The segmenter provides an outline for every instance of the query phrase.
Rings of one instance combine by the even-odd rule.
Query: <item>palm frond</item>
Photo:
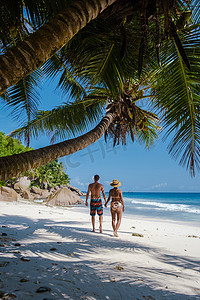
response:
[[[23,122],[25,118],[28,121],[32,120],[31,119],[35,114],[37,110],[37,107],[39,103],[39,95],[37,90],[40,79],[41,79],[42,73],[40,69],[38,69],[38,70],[29,75],[25,78],[24,79],[19,81],[16,85],[8,89],[6,93],[3,96],[3,98],[6,103],[6,107],[10,107],[11,109],[11,116],[18,121]]]
[[[191,72],[188,71],[185,66],[178,48],[171,47],[168,57],[163,63],[163,67],[154,73],[154,77],[156,80],[153,87],[155,95],[154,102],[155,106],[159,109],[163,116],[164,127],[168,129],[165,138],[174,134],[174,136],[169,145],[169,153],[176,159],[180,158],[179,163],[189,169],[192,176],[195,174],[195,170],[200,168],[200,161],[199,157],[200,149],[200,129],[199,125],[200,117],[200,112],[199,108],[200,102],[200,78],[199,80],[200,68],[199,62],[200,56],[200,45],[199,32],[195,31],[193,34],[187,35],[182,42],[186,53],[191,65]]]
[[[56,77],[59,81],[58,86],[57,84],[57,89],[61,89],[62,93],[65,95],[67,94],[69,98],[78,99],[80,99],[86,95],[85,87],[86,83],[85,81],[84,83],[80,75],[75,72],[74,71],[71,67],[70,64],[64,61],[61,54],[57,53],[46,62],[42,68],[45,75],[53,79]]]
[[[76,101],[72,103],[67,103],[54,109],[51,111],[40,111],[36,114],[35,118],[26,124],[22,127],[12,132],[10,136],[14,137],[18,137],[20,139],[26,138],[27,133],[36,138],[42,133],[47,133],[51,137],[53,142],[58,138],[63,139],[70,136],[74,136],[78,133],[81,133],[96,122],[102,115],[103,110],[106,99],[91,98],[89,99],[86,98],[81,101]]]
[[[136,127],[136,136],[139,143],[144,144],[145,144],[145,147],[149,149],[154,143],[155,141],[158,137],[158,131],[162,130],[161,129],[161,127],[159,124],[159,120],[154,118],[146,118],[145,123],[142,129],[138,129],[138,127]]]
[[[124,74],[122,61],[120,57],[121,39],[120,28],[116,27],[116,21],[112,19],[104,20],[100,18],[92,22],[74,37],[64,48],[62,54],[64,59],[66,59],[70,64],[74,72],[82,78],[86,79],[89,86],[93,86],[102,84],[112,91],[114,97],[119,91],[119,89],[123,90],[123,78]]]
[[[42,74],[40,70],[38,70],[29,75],[25,78],[21,80],[14,86],[8,89],[3,96],[4,102],[6,102],[5,106],[10,107],[11,111],[11,115],[17,122],[22,124],[26,120],[28,123],[33,118],[37,110],[39,102],[39,95],[37,89],[38,87],[38,83],[40,79]],[[28,147],[30,143],[30,132],[28,129],[26,136],[25,141]]]
[[[132,80],[127,80],[124,86],[124,91],[123,95],[119,97],[118,101],[113,99],[108,99],[107,111],[109,111],[115,114],[114,121],[110,125],[108,129],[105,133],[105,141],[109,135],[113,140],[113,147],[117,144],[122,143],[122,145],[126,144],[127,137],[130,137],[133,142],[136,140],[145,143],[146,148],[149,148],[157,137],[157,132],[160,128],[159,124],[159,119],[156,114],[141,108],[135,103],[143,97],[144,92],[139,88],[141,87]]]
[[[192,17],[194,21],[194,23],[199,23],[200,21],[200,4],[199,0],[194,0],[192,4],[193,7],[192,12]]]

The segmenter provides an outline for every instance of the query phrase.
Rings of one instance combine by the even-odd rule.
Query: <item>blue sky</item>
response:
[[[71,155],[61,159],[64,165],[66,172],[71,179],[71,184],[83,190],[87,190],[87,185],[91,182],[94,174],[99,174],[101,183],[103,183],[107,192],[110,187],[109,183],[116,178],[123,183],[121,187],[123,191],[139,191],[162,192],[200,192],[200,173],[196,174],[195,178],[191,178],[188,171],[184,168],[179,166],[177,161],[174,161],[167,153],[167,147],[169,140],[163,143],[160,137],[148,151],[143,145],[129,141],[126,146],[117,146],[114,150],[111,143],[105,143],[103,138],[87,148]],[[55,82],[47,82],[40,91],[41,99],[41,103],[39,109],[49,109],[62,103],[67,100],[55,91]],[[2,101],[0,104],[0,130],[7,134],[19,126],[11,117],[9,109],[3,108]],[[30,146],[36,149],[49,144],[49,138],[42,136],[37,140],[33,140]]]

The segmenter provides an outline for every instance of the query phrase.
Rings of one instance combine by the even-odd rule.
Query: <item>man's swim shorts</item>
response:
[[[91,199],[90,204],[90,214],[91,216],[95,216],[97,210],[97,214],[100,216],[103,215],[103,209],[102,200],[100,199]]]

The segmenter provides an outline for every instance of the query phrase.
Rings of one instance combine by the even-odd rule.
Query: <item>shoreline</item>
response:
[[[163,216],[159,215],[156,215],[155,211],[152,215],[151,211],[148,217],[147,214],[141,212],[140,215],[137,210],[138,209],[131,208],[131,212],[129,211],[130,207],[126,205],[128,204],[125,201],[126,206],[125,213],[125,217],[128,217],[133,216],[137,218],[138,219],[142,218],[143,219],[151,221],[155,221],[157,220],[161,222],[167,222],[171,223],[180,224],[191,226],[199,227],[200,225],[200,215],[198,221],[197,220],[196,221],[197,217],[195,219],[189,220],[189,216],[186,216],[188,217],[184,219],[179,216],[180,217],[176,217],[174,216],[170,218],[170,211],[165,211],[163,214]],[[72,207],[85,207],[85,204],[81,204],[79,205],[70,206]],[[110,210],[110,205],[109,203],[107,210],[111,211]],[[85,200],[84,196],[82,199],[83,200]],[[123,199],[126,201],[126,198]],[[167,215],[168,213],[168,217]]]
[[[48,207],[42,204],[20,201],[16,203],[1,202],[1,209],[0,213],[1,227],[0,255],[1,259],[0,270],[0,292],[11,293],[21,300],[30,299],[86,299],[90,300],[99,299],[184,299],[200,299],[200,259],[199,255],[200,243],[199,227],[182,222],[176,222],[171,220],[155,219],[134,215],[133,219],[127,214],[123,216],[118,239],[112,236],[110,209],[104,209],[103,234],[91,233],[91,225],[88,207],[81,206],[65,207]],[[39,287],[46,287],[52,290],[41,293],[35,293]],[[132,236],[133,232],[144,236],[142,237]],[[98,230],[98,223],[96,217],[96,226]],[[2,233],[8,235],[2,237]]]

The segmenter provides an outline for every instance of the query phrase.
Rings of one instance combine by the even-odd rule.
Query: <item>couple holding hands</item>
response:
[[[114,235],[114,236],[118,237],[117,230],[118,230],[121,223],[122,214],[122,210],[124,213],[124,203],[122,193],[122,192],[118,187],[122,184],[116,179],[114,179],[110,184],[113,188],[109,191],[109,195],[107,200],[105,194],[103,185],[98,182],[100,177],[98,176],[100,175],[95,175],[94,178],[94,183],[89,184],[87,193],[86,198],[86,206],[88,206],[88,202],[89,194],[91,194],[90,207],[90,214],[92,218],[91,220],[92,222],[93,232],[95,232],[95,218],[96,210],[99,217],[100,229],[100,233],[102,233],[103,211],[103,206],[101,198],[101,192],[103,196],[105,201],[105,206],[106,208],[108,203],[111,199],[111,210],[110,208],[112,219],[112,224]],[[117,223],[116,220],[116,215],[117,217]]]

